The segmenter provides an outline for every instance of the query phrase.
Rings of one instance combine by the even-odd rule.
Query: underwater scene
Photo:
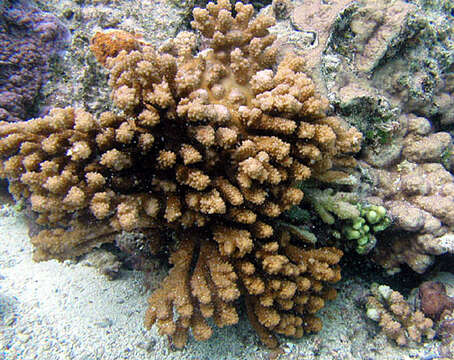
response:
[[[0,360],[115,360],[119,359],[234,360],[320,359],[325,360],[454,360],[454,2],[450,0],[266,0],[0,0]]]

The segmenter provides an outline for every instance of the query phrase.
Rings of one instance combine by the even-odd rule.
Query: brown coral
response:
[[[79,229],[90,221],[96,229],[110,226],[111,231],[171,228],[180,235],[169,259],[173,267],[159,289],[150,296],[146,320],[147,327],[157,322],[160,333],[171,336],[175,346],[184,346],[190,329],[196,340],[207,340],[213,331],[206,319],[212,318],[218,327],[235,324],[239,320],[234,301],[245,294],[249,318],[264,342],[271,346],[277,345],[273,334],[300,337],[305,332],[321,330],[321,321],[313,315],[336,293],[323,284],[340,280],[339,262],[343,252],[333,248],[315,248],[291,238],[289,233],[273,228],[273,219],[302,200],[303,192],[295,187],[295,182],[326,173],[334,163],[354,162],[348,153],[358,150],[361,137],[357,130],[343,128],[338,119],[324,115],[327,102],[316,94],[312,82],[302,71],[303,59],[290,56],[285,58],[273,73],[277,49],[273,45],[274,37],[267,30],[274,20],[264,15],[253,18],[253,6],[236,3],[234,16],[229,1],[221,0],[205,9],[195,8],[193,25],[205,38],[206,49],[194,55],[195,35],[185,31],[158,50],[131,35],[114,32],[96,35],[91,46],[98,59],[109,71],[113,99],[121,114],[106,112],[95,118],[82,110],[54,109],[49,116],[24,123],[0,125],[1,177],[9,180],[10,190],[16,198],[28,199],[33,210],[39,214],[37,223],[51,227],[33,238],[38,260],[54,257],[61,259],[82,253],[110,238],[95,237],[87,242]]]

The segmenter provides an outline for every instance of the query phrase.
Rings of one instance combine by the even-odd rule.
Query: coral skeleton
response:
[[[325,116],[327,101],[317,95],[313,82],[303,71],[304,59],[288,55],[277,65],[277,49],[273,45],[275,37],[266,30],[274,24],[274,19],[265,15],[254,17],[253,6],[236,3],[233,10],[229,0],[220,0],[193,11],[194,20],[190,25],[202,35],[202,49],[196,50],[196,34],[184,31],[157,50],[134,34],[116,31],[95,34],[91,48],[98,61],[108,69],[116,111],[103,112],[98,118],[80,109],[56,108],[46,117],[0,126],[1,178],[8,179],[10,192],[18,199],[25,199],[37,214],[36,223],[46,227],[33,238],[35,260],[65,259],[80,255],[103,243],[112,241],[120,231],[153,231],[154,236],[147,240],[151,249],[169,248],[172,267],[168,275],[150,297],[145,322],[147,329],[157,323],[160,334],[169,336],[175,347],[184,347],[190,332],[196,340],[208,340],[213,333],[211,318],[218,328],[238,323],[237,299],[245,301],[248,317],[263,342],[270,347],[277,346],[276,334],[299,338],[306,332],[320,331],[322,323],[314,314],[337,294],[328,284],[339,281],[342,251],[332,247],[320,247],[293,237],[286,228],[273,228],[273,220],[302,200],[303,192],[295,184],[312,177],[328,176],[335,163],[355,163],[351,155],[360,149],[361,135],[356,129],[346,127],[338,118]],[[172,245],[160,229],[173,231],[177,240]]]

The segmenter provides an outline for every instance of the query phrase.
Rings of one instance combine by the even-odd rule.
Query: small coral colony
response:
[[[108,70],[115,110],[94,116],[81,109],[54,108],[48,116],[23,122],[2,123],[0,127],[1,177],[9,181],[9,190],[17,200],[24,199],[31,207],[42,230],[32,237],[35,260],[65,259],[81,255],[105,242],[113,242],[120,232],[139,231],[148,234],[147,245],[153,253],[168,248],[172,268],[158,289],[151,294],[145,322],[148,329],[155,323],[161,334],[170,336],[175,347],[184,347],[190,332],[196,340],[208,340],[213,334],[212,324],[221,327],[237,323],[240,303],[244,303],[248,318],[261,340],[269,347],[277,346],[276,334],[299,338],[305,333],[320,331],[323,322],[315,315],[337,292],[329,285],[341,279],[339,263],[343,253],[339,248],[322,246],[310,235],[295,231],[297,227],[280,219],[299,206],[303,207],[304,183],[343,178],[356,163],[352,155],[360,150],[361,133],[338,118],[325,115],[329,103],[317,94],[313,82],[303,71],[304,58],[288,55],[278,62],[275,38],[267,29],[274,24],[274,18],[264,15],[254,16],[254,7],[238,2],[232,7],[228,0],[219,0],[193,11],[192,28],[201,34],[203,42],[196,51],[196,33],[183,32],[157,49],[136,36],[119,30],[97,33],[92,40],[91,50],[100,64]],[[353,208],[354,215],[340,235],[357,242],[357,251],[364,254],[375,230],[380,231],[390,224],[381,205]],[[369,301],[369,314],[377,318],[384,307],[377,299]],[[430,320],[421,315],[424,325],[417,334],[429,334]],[[320,191],[313,188],[307,188],[309,201]],[[380,289],[383,297],[393,296],[387,289]],[[403,343],[401,333],[394,336]]]

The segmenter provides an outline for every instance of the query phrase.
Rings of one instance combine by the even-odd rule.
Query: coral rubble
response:
[[[440,347],[440,354],[448,359],[454,357],[454,310],[446,311],[442,313],[439,325],[438,332],[439,336],[441,337],[442,343]]]
[[[325,116],[327,102],[316,94],[312,81],[302,70],[304,59],[288,55],[275,69],[277,50],[273,45],[275,38],[267,30],[275,21],[264,14],[253,19],[253,6],[239,3],[232,9],[228,0],[220,0],[203,8],[194,8],[192,27],[201,33],[203,50],[196,52],[196,36],[184,31],[158,49],[134,36],[118,30],[95,35],[91,50],[109,71],[113,100],[120,112],[104,112],[97,118],[82,110],[69,108],[52,110],[49,116],[13,124],[0,124],[1,177],[8,179],[10,192],[18,199],[27,199],[38,216],[37,223],[48,226],[32,239],[37,260],[77,256],[104,242],[113,241],[114,232],[169,228],[177,234],[177,243],[172,246],[170,260],[173,266],[160,288],[151,295],[145,321],[147,328],[157,322],[160,333],[170,336],[175,347],[185,346],[190,329],[195,339],[206,340],[213,334],[207,318],[212,318],[218,328],[238,322],[236,300],[243,296],[249,319],[263,342],[272,347],[278,344],[274,334],[296,337],[321,329],[321,321],[314,315],[336,292],[325,284],[340,280],[339,262],[343,252],[333,247],[316,248],[313,244],[294,239],[287,230],[273,227],[274,221],[280,214],[301,202],[304,194],[295,184],[310,177],[328,177],[335,164],[355,164],[350,154],[359,150],[361,135],[355,128],[347,128],[338,118]],[[164,247],[166,242],[162,234],[147,240]]]

